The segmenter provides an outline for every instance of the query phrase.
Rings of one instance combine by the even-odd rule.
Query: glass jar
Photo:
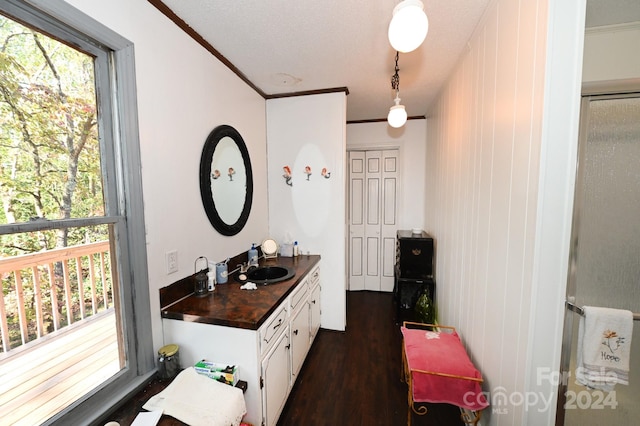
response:
[[[179,351],[179,346],[175,344],[169,344],[159,349],[158,354],[158,367],[159,377],[162,379],[173,379],[177,375],[180,370]]]

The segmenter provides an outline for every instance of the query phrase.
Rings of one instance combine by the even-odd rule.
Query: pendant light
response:
[[[428,30],[428,19],[424,11],[424,4],[419,0],[404,0],[394,7],[392,19],[389,25],[388,31],[388,35],[391,46],[396,50],[403,53],[411,52],[419,47],[426,37]]]
[[[398,128],[402,127],[406,123],[407,119],[407,114],[404,106],[399,104],[400,103],[400,99],[397,94],[395,100],[395,105],[391,107],[387,117],[388,123],[391,127]]]
[[[399,54],[400,53],[396,52],[395,65],[395,74],[391,77],[391,83],[392,89],[394,89],[396,93],[396,96],[394,100],[395,104],[391,107],[387,118],[388,124],[392,127],[397,128],[401,127],[406,123],[407,119],[407,114],[404,106],[400,105],[399,90],[399,75],[398,73],[399,69],[398,64]]]

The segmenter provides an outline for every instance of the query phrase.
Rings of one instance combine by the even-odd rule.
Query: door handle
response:
[[[274,330],[278,328],[278,327],[282,325],[282,319],[280,319],[278,323],[273,327]]]

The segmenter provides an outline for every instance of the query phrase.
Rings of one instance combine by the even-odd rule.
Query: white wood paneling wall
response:
[[[547,11],[545,1],[505,1],[493,2],[469,44],[469,51],[461,60],[430,114],[428,122],[426,215],[428,231],[437,239],[436,269],[439,321],[458,327],[470,355],[484,375],[484,389],[494,394],[502,388],[507,396],[525,389],[528,335],[531,302],[540,152],[541,142]],[[522,423],[524,404],[495,407],[504,412],[486,410],[484,424],[513,425]]]

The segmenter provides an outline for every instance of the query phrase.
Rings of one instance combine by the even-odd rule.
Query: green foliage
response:
[[[424,291],[419,297],[414,308],[416,319],[419,322],[429,324],[434,324],[436,320],[436,313],[435,306],[429,295],[427,291]]]
[[[93,58],[67,45],[0,15],[0,202],[0,224],[22,223],[42,219],[51,220],[100,216],[105,215]],[[42,311],[45,328],[51,328],[53,314],[51,290],[55,290],[59,318],[63,318],[62,327],[66,321],[66,309],[73,309],[72,317],[78,319],[80,304],[87,304],[87,297],[80,301],[78,286],[88,286],[87,265],[83,260],[82,277],[76,277],[72,307],[66,308],[61,263],[56,264],[53,276],[45,279],[42,274],[40,285],[42,308],[36,307],[36,290],[31,273],[24,269],[23,284],[24,305],[30,336],[36,335],[36,310]],[[108,226],[97,226],[0,235],[0,258],[8,257],[109,239]],[[18,312],[18,293],[15,274],[7,272],[0,277],[10,333],[11,347],[20,344],[20,328]],[[97,282],[98,303],[102,303],[102,285],[111,286],[109,274],[108,283]],[[77,272],[71,271],[72,279]]]
[[[74,323],[82,319],[81,306],[84,311],[84,317],[92,316],[94,307],[97,311],[101,311],[113,305],[113,285],[111,277],[111,267],[109,257],[105,257],[105,280],[103,280],[100,271],[100,258],[98,254],[92,255],[94,263],[93,272],[87,256],[81,256],[79,268],[81,275],[77,275],[76,259],[71,259],[68,264],[71,295],[71,319]],[[40,299],[42,306],[38,307],[36,303],[35,291],[36,287],[31,269],[24,269],[19,271],[24,303],[25,315],[27,319],[27,342],[38,338],[37,312],[43,312],[43,335],[49,334],[55,330],[53,313],[51,309],[52,291],[51,275],[43,265],[35,269],[38,276]],[[19,318],[15,309],[19,305],[15,274],[6,274],[2,277],[2,287],[4,291],[4,302],[9,308],[10,315],[6,315],[9,334],[9,346],[14,349],[22,344],[22,339]],[[58,307],[58,329],[68,325],[64,285],[61,275],[54,273],[53,280],[53,285],[56,289],[55,299]],[[92,305],[92,295],[94,291],[96,296],[95,306]],[[54,269],[62,268],[61,262],[57,262]],[[104,292],[105,288],[109,299],[104,301]],[[95,274],[92,282],[91,273]],[[82,287],[82,294],[78,287]]]
[[[0,15],[0,192],[3,208],[0,212],[0,223],[18,223],[40,218],[52,219],[77,218],[103,215],[104,211],[93,65],[93,58],[53,39],[29,29]],[[80,243],[84,235],[70,235],[62,229],[54,238],[32,238],[16,235],[12,244],[2,246],[0,255],[9,256]]]

